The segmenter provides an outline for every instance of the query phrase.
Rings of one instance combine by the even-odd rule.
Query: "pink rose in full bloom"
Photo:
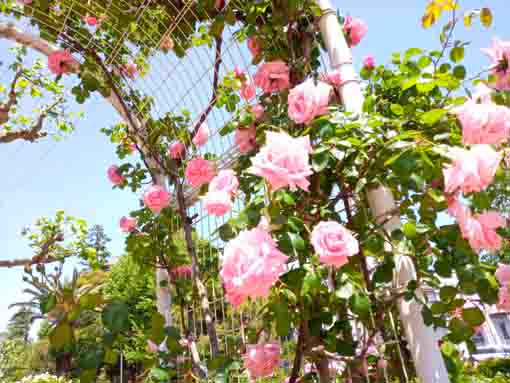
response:
[[[308,124],[317,116],[326,113],[329,102],[329,98],[332,87],[326,83],[319,81],[316,85],[313,79],[309,79],[290,90],[288,97],[288,115],[293,121],[299,124]]]
[[[220,171],[211,181],[209,187],[209,191],[220,192],[226,192],[228,195],[233,197],[237,192],[239,185],[238,180],[234,171],[230,169],[226,169]]]
[[[506,285],[510,285],[510,265],[504,264],[499,264],[497,269],[495,273],[495,277],[499,280],[500,285],[504,286]]]
[[[135,79],[138,73],[138,69],[137,64],[136,64],[132,62],[128,62],[130,63],[123,64],[120,69],[123,75],[127,76],[128,77],[133,80]]]
[[[490,48],[481,49],[486,53],[492,61],[491,74],[496,77],[496,81],[495,88],[499,90],[510,90],[510,42],[506,41],[502,41],[498,39],[494,39]]]
[[[241,97],[246,100],[250,100],[254,98],[256,94],[256,89],[252,81],[250,80],[246,80],[248,81],[243,82],[241,86],[240,93]]]
[[[323,221],[315,226],[311,234],[311,241],[315,251],[319,256],[320,262],[331,266],[340,267],[348,262],[348,257],[352,256],[358,253],[359,249],[358,242],[348,230],[339,223],[334,221]]]
[[[73,66],[77,63],[73,57],[68,49],[61,49],[63,50],[58,50],[51,53],[48,57],[48,67],[51,72],[57,75],[61,75],[70,72]]]
[[[256,120],[260,120],[264,113],[264,108],[261,104],[258,104],[250,106],[251,111],[254,115],[256,119]]]
[[[127,233],[131,232],[135,230],[137,226],[137,219],[133,217],[125,217],[125,216],[121,218],[119,223],[120,227],[123,232]]]
[[[267,377],[271,375],[275,369],[279,367],[281,361],[280,359],[281,351],[279,343],[275,342],[266,342],[268,343],[252,344],[248,344],[246,347],[246,352],[243,356],[244,366],[249,372],[250,378],[254,381],[259,378],[263,377]]]
[[[220,275],[223,282],[226,293],[226,298],[232,305],[237,306],[241,304],[249,297],[253,299],[267,296],[270,289],[280,276],[286,269],[286,263],[289,258],[279,251],[275,242],[271,237],[269,233],[257,227],[253,229],[241,231],[237,237],[226,244],[222,258],[222,264]]]
[[[261,65],[253,77],[255,85],[260,88],[266,93],[277,92],[289,88],[290,84],[290,77],[289,68],[285,62],[278,60],[279,61],[268,62]]]
[[[510,311],[510,290],[509,286],[503,286],[499,288],[498,297],[498,301],[497,306],[498,310],[507,312]]]
[[[342,77],[341,72],[338,68],[336,70],[325,73],[321,75],[321,80],[324,82],[333,86],[339,86],[343,85],[344,81]]]
[[[256,146],[256,129],[254,125],[249,126],[251,127],[241,129],[237,129],[235,132],[234,141],[237,146],[240,153],[242,154],[246,154],[252,151]]]
[[[476,92],[474,96],[470,98],[462,105],[452,108],[451,113],[455,114],[459,120],[462,126],[464,144],[498,144],[508,140],[510,133],[510,108],[492,102],[490,95],[490,90],[486,85],[479,84]]]
[[[348,42],[349,42],[348,46],[354,46],[358,45],[367,32],[368,28],[366,24],[359,18],[354,18],[350,16],[346,16],[344,23],[343,30],[347,37]]]
[[[261,45],[259,41],[254,37],[250,37],[247,41],[247,45],[253,57],[256,57],[261,51]]]
[[[115,165],[111,165],[107,170],[107,174],[109,181],[115,185],[119,185],[123,183],[124,183],[125,179],[120,173],[119,168]]]
[[[453,163],[444,168],[443,172],[445,183],[445,193],[454,193],[460,189],[463,193],[478,192],[484,190],[489,186],[493,179],[499,164],[502,158],[501,154],[495,151],[488,145],[475,145],[469,150],[458,148],[450,148],[449,157],[453,159]]]
[[[457,200],[449,201],[449,213],[454,216],[459,225],[462,235],[470,244],[474,251],[478,252],[483,249],[488,250],[499,250],[502,244],[502,240],[495,230],[501,227],[506,227],[506,220],[496,212],[492,211],[479,214],[473,215],[468,207]]]
[[[145,191],[143,195],[143,199],[145,204],[151,211],[155,213],[159,213],[162,209],[168,206],[170,201],[170,194],[164,187],[157,185],[152,185]]]
[[[373,55],[368,55],[363,58],[363,67],[369,70],[371,70],[375,68],[376,63],[375,59]]]
[[[182,265],[172,268],[169,273],[169,274],[172,280],[183,279],[190,279],[192,276],[192,267],[189,265]]]
[[[92,26],[97,26],[98,22],[98,21],[97,17],[88,15],[87,15],[83,17],[83,20],[87,25]]]
[[[248,170],[251,173],[263,177],[270,185],[273,191],[288,186],[294,191],[297,186],[303,190],[308,191],[309,182],[307,177],[311,175],[313,172],[309,163],[309,155],[312,151],[308,135],[294,138],[284,132],[274,132],[268,131],[266,134],[266,143],[256,155],[251,159],[252,165]]]
[[[182,142],[178,141],[171,144],[168,150],[168,155],[173,159],[180,159],[183,157],[185,150],[185,146]]]
[[[207,125],[208,124],[202,123],[198,129],[195,135],[192,140],[192,143],[197,146],[200,147],[206,144],[209,138],[210,131]]]
[[[231,195],[225,191],[209,191],[201,198],[205,209],[209,215],[222,216],[226,214],[231,211],[232,207]]]
[[[185,171],[185,177],[188,182],[194,187],[199,187],[206,183],[208,183],[214,178],[215,174],[215,170],[213,165],[211,162],[200,157],[191,160],[188,164]]]

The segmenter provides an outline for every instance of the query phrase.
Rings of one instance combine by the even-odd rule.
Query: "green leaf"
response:
[[[169,375],[168,371],[162,368],[156,367],[155,367],[150,370],[150,377],[154,380],[160,382],[167,382],[169,379]]]
[[[442,109],[433,109],[431,110],[426,112],[420,116],[420,120],[424,123],[428,125],[433,125],[439,121],[446,113],[446,110]]]
[[[313,154],[312,157],[312,166],[314,171],[316,172],[320,172],[325,169],[328,165],[330,159],[330,155],[328,151],[321,151],[321,152]]]
[[[112,302],[105,307],[102,314],[102,320],[105,327],[114,332],[119,332],[124,330],[129,327],[129,319],[128,321],[129,307],[125,303],[121,302]]]
[[[80,380],[79,378],[80,383],[90,383],[94,382],[96,377],[97,371],[96,369],[84,369],[86,370],[81,370],[80,375]]]
[[[399,116],[403,114],[404,113],[404,109],[401,105],[397,104],[392,104],[390,105],[390,109],[395,115]]]
[[[403,224],[402,229],[402,230],[404,234],[407,238],[415,238],[417,234],[416,227],[416,223],[412,221],[410,221]]]
[[[481,9],[480,14],[480,19],[483,25],[487,28],[491,26],[493,19],[492,13],[490,9],[485,7]]]
[[[458,291],[455,287],[451,286],[442,286],[440,290],[440,296],[441,300],[445,302],[449,302],[453,300],[458,293]]]
[[[46,314],[48,313],[55,308],[57,301],[56,302],[56,297],[52,294],[45,296],[41,298],[40,303],[40,309],[42,314]]]
[[[276,320],[276,331],[279,336],[284,337],[288,336],[291,328],[291,324],[290,311],[286,299],[281,299],[273,306]]]
[[[305,243],[302,237],[298,234],[290,232],[288,232],[289,237],[291,241],[291,243],[293,247],[296,251],[303,251],[305,248]]]
[[[81,297],[79,302],[80,306],[83,310],[92,310],[98,306],[103,302],[102,294],[98,293],[94,293],[92,294],[87,294]]]
[[[466,77],[466,70],[464,66],[460,65],[454,67],[453,72],[454,75],[457,79],[462,80]]]
[[[226,242],[235,237],[235,233],[232,228],[230,224],[227,223],[219,227],[219,235],[222,240]]]
[[[319,290],[320,290],[321,286],[321,279],[319,275],[317,274],[312,270],[308,270],[306,275],[304,276],[302,288],[302,293],[303,295],[307,295],[308,293],[312,293],[312,295]]]
[[[164,331],[165,325],[165,318],[159,312],[155,312],[152,317],[151,322],[151,337],[150,339],[156,343],[159,344],[163,341],[165,335]]]
[[[468,323],[471,327],[474,327],[482,325],[485,321],[485,319],[484,315],[481,310],[477,307],[474,307],[470,308],[463,308],[462,311],[462,317],[464,321]]]
[[[461,61],[464,57],[465,52],[464,47],[457,46],[459,47],[454,47],[450,52],[450,58],[453,62],[457,62]]]
[[[368,318],[370,313],[370,302],[367,296],[359,294],[355,294],[350,297],[349,301],[349,305],[352,312],[356,314],[362,318]]]
[[[52,330],[49,336],[50,341],[51,345],[57,349],[60,349],[72,343],[73,337],[73,332],[70,324],[66,321],[62,321]]]
[[[448,307],[445,303],[439,302],[434,302],[431,306],[431,310],[434,315],[437,315],[445,313],[448,311]]]

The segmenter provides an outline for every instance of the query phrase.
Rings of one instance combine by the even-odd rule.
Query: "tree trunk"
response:
[[[72,364],[72,353],[68,352],[66,352],[61,354],[56,357],[56,372],[57,376],[64,376],[69,374],[71,370]]]

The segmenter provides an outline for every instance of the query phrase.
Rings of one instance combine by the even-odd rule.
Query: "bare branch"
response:
[[[17,102],[17,95],[15,90],[17,82],[21,76],[23,71],[21,67],[16,73],[12,82],[11,83],[10,90],[8,96],[7,103],[0,105],[0,126],[4,124],[8,121],[9,117],[10,110]]]
[[[21,266],[29,266],[37,264],[43,264],[55,262],[63,260],[60,258],[56,258],[49,256],[52,249],[52,246],[58,242],[61,242],[63,239],[62,235],[59,234],[52,237],[46,242],[41,246],[41,250],[34,256],[30,258],[26,258],[10,260],[0,261],[0,268],[9,268]],[[70,254],[65,254],[63,258],[73,255],[69,253]]]

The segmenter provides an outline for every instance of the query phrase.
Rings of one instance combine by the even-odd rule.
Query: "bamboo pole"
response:
[[[415,300],[408,302],[401,298],[398,303],[400,317],[414,362],[418,377],[422,383],[449,383],[448,374],[437,341],[437,337],[432,328],[425,325],[422,316],[420,303]],[[346,83],[339,87],[339,92],[346,110],[350,112],[358,113],[362,112],[363,96],[352,62],[352,56],[335,13],[329,0],[316,0],[323,13],[319,24],[329,55],[331,69],[341,71],[341,78],[347,79]],[[379,222],[383,222],[396,207],[391,190],[383,186],[368,191],[367,196],[372,213]],[[396,253],[395,258],[396,268],[394,282],[397,286],[405,286],[410,281],[416,279],[416,272],[413,262],[409,257]],[[401,223],[399,216],[393,216],[384,225],[384,229],[390,232],[400,227]],[[423,298],[423,292],[418,288],[416,294]]]

